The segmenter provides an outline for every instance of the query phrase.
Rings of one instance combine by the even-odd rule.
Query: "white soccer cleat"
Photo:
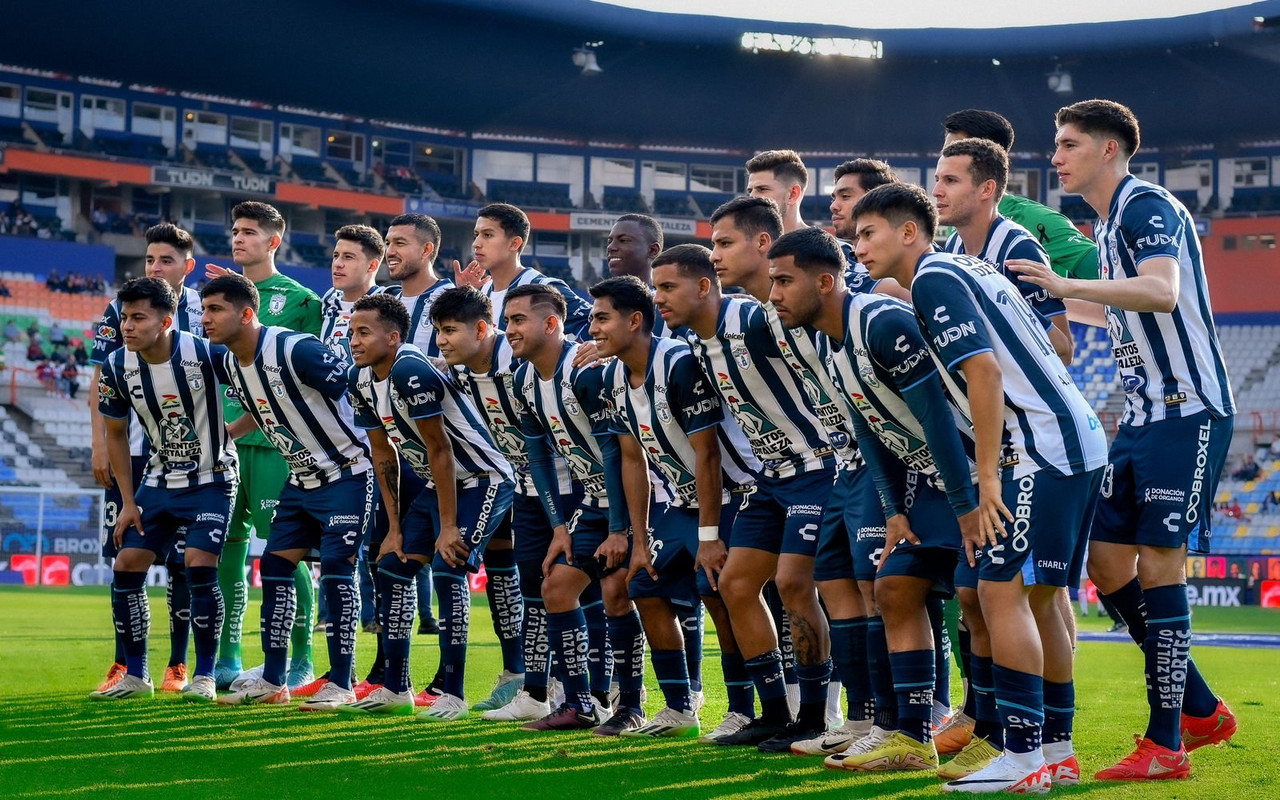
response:
[[[968,776],[943,784],[943,791],[965,793],[999,793],[1040,794],[1048,793],[1052,785],[1052,775],[1047,765],[1042,760],[1037,767],[1028,769],[1005,754],[993,761],[990,765]]]
[[[679,711],[668,707],[662,710],[651,720],[633,729],[622,731],[620,735],[627,737],[675,738],[697,737],[700,731],[698,718],[695,713]]]
[[[551,708],[548,702],[534,700],[526,690],[520,690],[510,702],[499,708],[484,711],[481,715],[482,719],[492,721],[506,721],[510,722],[539,720],[551,714]]]
[[[468,717],[470,710],[469,706],[465,700],[459,697],[447,693],[441,695],[434,704],[417,714],[417,718],[426,721],[451,721]]]
[[[873,724],[868,733],[850,744],[842,751],[828,755],[824,761],[824,766],[835,769],[844,769],[843,763],[846,758],[865,754],[870,752],[886,742],[891,732]]]
[[[694,715],[697,715],[705,705],[706,700],[704,691],[699,690],[690,692],[690,699],[691,709]]]
[[[239,688],[218,697],[217,702],[223,705],[269,704],[286,705],[290,702],[290,695],[287,686],[276,685],[259,677],[249,679],[242,683]]]
[[[729,711],[725,715],[721,722],[711,731],[700,737],[699,741],[705,743],[716,744],[720,738],[737,733],[751,723],[752,718],[738,712]]]
[[[118,700],[147,697],[152,697],[154,693],[154,685],[148,680],[127,674],[108,689],[95,691],[90,693],[90,698],[96,700]]]
[[[380,686],[370,691],[366,698],[350,703],[340,705],[335,709],[341,713],[393,715],[412,715],[415,709],[414,694],[411,690],[398,693],[391,690],[385,686]]]
[[[243,671],[230,683],[229,689],[232,691],[237,691],[250,681],[261,679],[264,671],[264,665],[260,665]]]
[[[872,720],[845,720],[843,724],[830,730],[819,736],[794,742],[791,746],[791,753],[799,755],[827,755],[842,752],[850,745],[870,733]]]
[[[355,703],[357,699],[352,689],[345,689],[330,681],[313,695],[298,706],[298,711],[311,712],[327,712],[334,711],[340,706]]]
[[[181,695],[183,699],[189,702],[212,702],[217,699],[216,686],[213,676],[199,675],[194,678],[183,689]]]

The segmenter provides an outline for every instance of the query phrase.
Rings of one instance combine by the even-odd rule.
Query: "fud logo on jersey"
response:
[[[285,308],[287,300],[284,294],[280,293],[276,293],[270,298],[268,306],[270,312],[276,315],[280,314]]]

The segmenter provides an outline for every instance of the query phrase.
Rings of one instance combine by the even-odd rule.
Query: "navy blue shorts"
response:
[[[432,560],[433,573],[461,575],[478,572],[487,544],[504,519],[508,516],[514,496],[514,482],[502,481],[482,486],[458,489],[456,517],[461,538],[470,550],[465,564],[458,567],[450,567],[438,553]]]
[[[869,469],[864,466],[857,469],[843,468],[838,470],[833,490],[824,511],[815,559],[814,576],[815,582],[855,578],[854,551],[857,531],[863,517],[862,502],[865,484],[869,484],[874,495],[874,480]],[[875,517],[880,517],[879,505],[877,500]]]
[[[418,495],[426,486],[426,482],[414,472],[410,466],[402,459],[400,463],[400,473],[398,505],[402,522]],[[388,530],[389,522],[380,489],[375,489],[375,512],[374,521],[366,541],[367,557],[370,563],[374,563],[382,542]]]
[[[886,533],[882,504],[869,469],[859,470],[867,473],[867,479],[859,481],[857,488],[858,492],[854,502],[858,519],[852,545],[853,575],[856,580],[862,582],[874,582],[877,574],[878,561],[885,545]]]
[[[930,485],[920,473],[912,471],[907,474],[906,494],[907,518],[912,531],[921,542],[917,544],[900,542],[887,559],[877,578],[900,576],[928,579],[935,583],[935,592],[949,596],[953,594],[957,558],[962,546],[959,524],[944,493]]]
[[[514,558],[517,564],[534,563],[541,565],[547,554],[553,535],[553,528],[538,497],[517,494],[514,498],[511,511],[509,515],[513,544]],[[577,486],[574,492],[560,496],[559,507],[563,509],[575,509],[580,505],[582,497],[581,487]]]
[[[436,537],[439,529],[438,498],[435,489],[424,484],[418,491],[416,496],[403,514],[401,524],[403,538],[402,551],[407,554],[426,556],[430,559],[435,550]]]
[[[276,552],[301,548],[318,551],[321,559],[350,559],[356,555],[372,524],[374,494],[377,488],[375,475],[371,470],[361,474],[343,477],[331,483],[312,489],[303,489],[290,482],[286,483],[275,509],[265,552]]]
[[[1104,467],[1080,474],[1064,476],[1051,469],[1044,469],[1019,479],[1006,480],[1003,485],[1002,500],[1014,517],[1014,522],[1005,524],[1007,537],[983,549],[983,557],[978,560],[979,580],[1007,583],[1020,574],[1025,585],[1044,585],[1062,587],[1070,584],[1073,561],[1078,561],[1079,539],[1088,536],[1099,494]]]
[[[161,563],[173,552],[181,554],[186,547],[220,555],[225,541],[236,489],[235,483],[215,483],[175,489],[141,486],[134,492],[145,536],[140,535],[135,527],[130,527],[124,532],[122,548],[137,548],[149,550],[155,553],[157,563]]]
[[[695,567],[699,543],[697,535],[699,513],[697,509],[665,506],[651,511],[651,540],[650,555],[660,579],[655,583],[644,570],[633,578],[629,587],[630,597],[662,597],[684,606],[695,606],[701,597],[717,597],[718,593],[713,591],[705,572]],[[720,538],[728,547],[730,534],[744,495],[734,493],[721,508],[719,526]]]
[[[1207,410],[1189,417],[1169,419],[1140,426],[1121,426],[1111,448],[1091,536],[1094,541],[1168,548],[1187,547],[1191,552],[1211,553],[1211,515],[1218,483],[1223,470],[1234,430],[1234,416],[1216,420]]]
[[[609,535],[609,523],[608,510],[592,506],[580,505],[570,516],[566,526],[572,542],[573,566],[586,574],[594,580],[599,580],[620,569],[626,569],[629,564],[630,552],[630,539],[626,556],[618,567],[608,570],[595,558],[595,552]],[[561,553],[553,563],[560,564],[568,564],[567,558]]]
[[[732,546],[757,549],[774,554],[792,554],[812,557],[816,555],[825,507],[832,493],[835,480],[835,467],[827,467],[805,474],[784,478],[760,476],[755,489],[737,516],[732,534]]]

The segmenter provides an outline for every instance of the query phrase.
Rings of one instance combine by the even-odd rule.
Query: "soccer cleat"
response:
[[[127,670],[125,665],[117,662],[112,665],[103,681],[99,685],[96,690],[98,692],[104,692],[117,684],[125,675]]]
[[[166,667],[160,689],[160,691],[169,692],[182,692],[188,683],[187,668],[187,664],[178,664]]]
[[[230,689],[233,682],[241,675],[242,669],[242,665],[238,660],[234,661],[225,661],[219,660],[215,665],[214,676],[217,689],[222,690]]]
[[[201,675],[196,677],[182,690],[181,697],[188,702],[213,702],[217,699],[216,685],[212,676]]]
[[[825,719],[819,727],[812,727],[808,724],[800,721],[796,721],[787,726],[783,732],[759,743],[756,748],[762,753],[790,753],[793,745],[798,741],[811,739],[826,733]]]
[[[1182,779],[1189,777],[1191,773],[1190,761],[1184,748],[1174,751],[1156,744],[1147,738],[1135,735],[1136,750],[1113,766],[1096,773],[1095,779],[1106,781],[1138,781],[1149,780]]]
[[[353,686],[352,690],[355,694],[357,700],[363,700],[370,694],[377,689],[382,688],[383,684],[380,682],[371,682],[368,680],[364,680]]]
[[[286,684],[292,691],[303,687],[313,682],[315,678],[310,660],[299,660],[297,661],[291,661],[286,680]]]
[[[823,755],[841,752],[854,742],[868,734],[872,726],[872,720],[846,720],[842,726],[830,730],[816,737],[796,741],[791,746],[791,753],[799,755]]]
[[[677,738],[697,737],[700,732],[698,717],[694,713],[679,711],[668,706],[658,713],[652,720],[633,729],[621,731],[621,735],[625,737]]]
[[[313,697],[330,684],[328,677],[328,673],[291,691],[291,695],[295,698],[308,698]]]
[[[95,691],[90,694],[90,699],[97,700],[119,700],[144,697],[152,697],[154,692],[153,684],[145,679],[126,674],[112,686],[104,691]]]
[[[218,704],[226,705],[270,704],[285,705],[290,702],[290,693],[288,687],[276,685],[258,677],[246,680],[239,688],[217,698]]]
[[[972,737],[969,742],[954,758],[940,766],[937,771],[938,777],[947,781],[956,780],[973,774],[988,766],[1001,755],[1001,751],[997,749],[982,737]]]
[[[335,710],[341,713],[354,714],[409,715],[414,713],[413,693],[409,691],[397,693],[382,685],[378,685],[361,698],[352,703],[348,703],[337,706]]]
[[[1080,784],[1080,769],[1077,757],[1073,754],[1062,761],[1048,764],[1053,787],[1074,786]]]
[[[1228,742],[1237,731],[1238,725],[1235,715],[1225,703],[1219,698],[1217,707],[1213,713],[1207,717],[1193,717],[1186,714],[1181,714],[1181,730],[1184,748],[1188,753],[1203,746],[1219,746]]]
[[[593,729],[592,736],[615,737],[625,732],[635,730],[646,724],[646,719],[642,714],[628,708],[621,708],[604,722]]]
[[[377,634],[381,633],[382,629],[381,625],[376,620],[362,624],[362,630],[366,633],[373,634]]]
[[[697,715],[705,705],[706,700],[704,692],[700,690],[690,691],[690,705],[692,714]]]
[[[841,768],[859,771],[898,771],[935,770],[939,767],[936,751],[931,742],[923,743],[899,731],[893,731],[877,745],[861,752],[850,754],[846,752],[841,762]]]
[[[943,784],[943,791],[965,793],[998,793],[1003,792],[1025,794],[1043,794],[1048,793],[1052,785],[1050,772],[1046,764],[1042,762],[1036,767],[1029,770],[1007,755],[1002,755],[985,768],[969,776]]]
[[[438,722],[443,721],[451,721],[464,718],[469,715],[470,709],[465,700],[452,694],[444,693],[428,708],[416,714],[419,720]]]
[[[587,730],[595,727],[595,719],[593,714],[582,711],[566,703],[561,705],[554,711],[541,719],[528,722],[522,726],[522,730],[541,731]]]
[[[718,743],[719,738],[739,732],[751,722],[752,718],[738,712],[728,711],[721,722],[711,731],[700,737],[699,741],[704,743],[713,744]]]
[[[499,708],[484,711],[481,715],[482,719],[492,721],[530,721],[542,719],[552,713],[548,702],[534,700],[527,691],[520,689],[511,701]]]
[[[415,706],[418,708],[427,708],[434,704],[442,695],[441,691],[429,685],[415,696]]]
[[[829,755],[824,760],[824,766],[834,769],[843,769],[843,763],[845,759],[869,752],[884,742],[889,736],[891,732],[873,724],[869,732],[864,736],[851,744],[843,751]]]
[[[490,696],[474,705],[474,710],[486,711],[500,708],[511,702],[523,686],[524,677],[523,673],[512,673],[504,670],[498,676]]]
[[[972,740],[975,720],[960,710],[949,718],[947,722],[937,729],[932,736],[937,751],[940,756],[960,753]]]
[[[790,724],[779,724],[760,718],[755,718],[736,732],[719,737],[715,743],[721,746],[757,746],[766,741],[785,734],[790,729]]]
[[[437,620],[428,617],[421,620],[416,631],[420,635],[439,635],[440,629]]]
[[[332,682],[326,682],[326,685],[297,707],[299,711],[308,712],[328,712],[336,710],[338,706],[356,702],[356,694],[350,689],[343,688]]]

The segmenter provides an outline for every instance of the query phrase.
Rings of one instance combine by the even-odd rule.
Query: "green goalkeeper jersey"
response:
[[[1035,201],[1018,196],[1006,194],[999,203],[998,209],[999,213],[1025,228],[1035,236],[1050,258],[1050,265],[1058,275],[1095,280],[1099,275],[1096,245],[1060,212]]]

